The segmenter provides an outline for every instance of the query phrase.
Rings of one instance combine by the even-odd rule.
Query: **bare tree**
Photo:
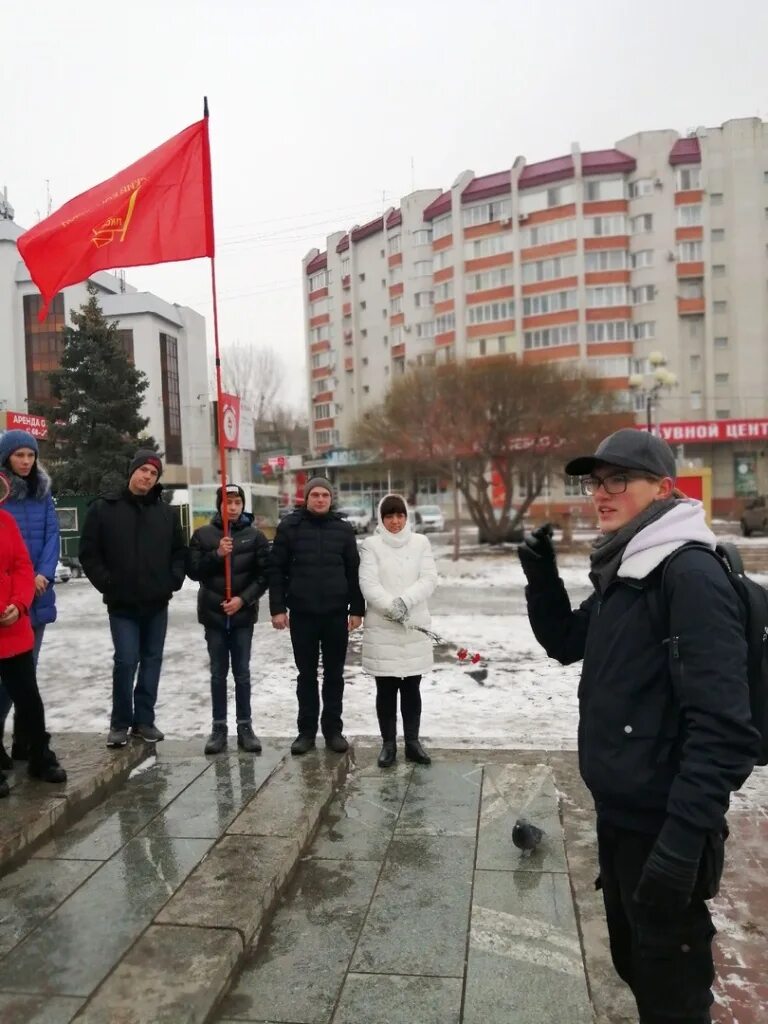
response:
[[[223,385],[226,392],[238,396],[252,412],[255,422],[260,423],[271,418],[285,380],[285,368],[282,360],[274,349],[238,340],[226,346],[222,356],[222,369]]]
[[[418,463],[453,480],[463,496],[473,521],[492,543],[501,542],[519,523],[541,490],[553,465],[561,466],[570,452],[591,444],[595,439],[629,422],[626,415],[614,412],[612,395],[601,382],[579,372],[562,373],[554,363],[531,364],[504,357],[413,370],[395,383],[382,404],[364,417],[357,427],[358,444],[380,450],[384,459],[403,466]],[[526,482],[526,493],[519,506],[512,508],[515,476]],[[500,507],[495,507],[489,479],[495,471],[503,493]]]

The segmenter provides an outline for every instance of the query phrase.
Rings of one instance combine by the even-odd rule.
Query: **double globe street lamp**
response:
[[[647,358],[650,369],[645,373],[635,373],[630,376],[628,382],[630,390],[645,397],[646,427],[649,432],[654,432],[654,409],[657,405],[660,392],[664,389],[671,390],[678,382],[676,374],[667,369],[667,357],[659,351],[652,351]]]

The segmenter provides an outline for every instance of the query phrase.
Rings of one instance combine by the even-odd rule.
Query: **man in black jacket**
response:
[[[221,517],[222,487],[218,488],[216,496],[217,511],[210,523],[197,529],[191,537],[187,572],[191,579],[202,582],[198,594],[198,620],[204,627],[211,668],[212,732],[205,746],[205,754],[218,754],[227,747],[227,683],[230,661],[235,684],[237,739],[240,748],[253,753],[261,752],[261,743],[252,729],[250,659],[254,625],[257,619],[259,599],[267,588],[266,572],[270,545],[263,534],[253,526],[253,516],[244,511],[245,493],[238,485],[233,484],[226,487],[226,500],[229,534],[225,536]],[[231,598],[226,597],[225,561],[229,557],[231,566]]]
[[[343,674],[349,631],[362,625],[364,605],[358,578],[359,558],[353,527],[332,509],[332,484],[324,477],[314,477],[306,485],[305,504],[280,521],[272,548],[269,574],[270,608],[274,629],[285,629],[289,626],[297,669],[298,735],[291,748],[292,754],[301,755],[314,747],[319,720],[327,747],[342,754],[349,747],[342,734]],[[323,659],[322,718],[318,690],[318,665],[321,650]]]
[[[178,513],[161,500],[162,486],[158,483],[163,464],[155,451],[140,449],[130,463],[128,484],[122,492],[105,495],[92,503],[86,516],[80,541],[79,558],[87,577],[101,594],[108,609],[114,652],[112,712],[107,747],[121,747],[127,744],[129,729],[149,743],[165,738],[154,723],[155,711],[167,624],[168,605],[173,593],[181,588],[185,577],[186,547]]]
[[[526,576],[529,619],[537,638],[549,655],[566,664],[583,659],[580,687],[579,757],[582,776],[596,805],[600,877],[614,966],[635,995],[642,1024],[709,1024],[714,971],[710,944],[715,930],[705,901],[716,894],[722,871],[729,795],[743,784],[755,763],[758,736],[751,722],[747,676],[747,650],[741,605],[721,565],[709,551],[694,546],[672,559],[660,593],[665,558],[690,541],[714,550],[715,539],[705,522],[702,506],[674,489],[675,461],[665,441],[640,430],[624,429],[606,438],[592,455],[570,461],[565,473],[582,477],[582,492],[592,497],[601,532],[591,556],[593,594],[574,611],[558,574],[549,526],[537,530],[517,549]]]

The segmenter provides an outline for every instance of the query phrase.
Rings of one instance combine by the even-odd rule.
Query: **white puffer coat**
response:
[[[400,678],[422,674],[430,669],[433,663],[432,644],[424,635],[386,618],[383,613],[400,597],[409,608],[407,623],[428,627],[431,621],[426,601],[437,585],[437,573],[429,540],[425,536],[413,533],[408,520],[400,533],[392,534],[383,525],[379,508],[379,524],[374,535],[362,543],[359,576],[360,586],[367,603],[362,648],[363,670],[375,676],[392,676]]]

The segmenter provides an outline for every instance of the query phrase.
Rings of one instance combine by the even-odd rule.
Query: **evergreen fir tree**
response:
[[[118,325],[106,321],[98,301],[96,288],[88,283],[89,299],[79,310],[70,312],[74,326],[66,328],[64,346],[59,369],[49,375],[55,404],[51,411],[48,443],[46,447],[56,493],[98,494],[125,486],[129,462],[138,447],[157,449],[156,442],[144,433],[149,421],[140,415],[142,400],[149,385],[148,378],[132,364],[122,347],[117,335]]]

